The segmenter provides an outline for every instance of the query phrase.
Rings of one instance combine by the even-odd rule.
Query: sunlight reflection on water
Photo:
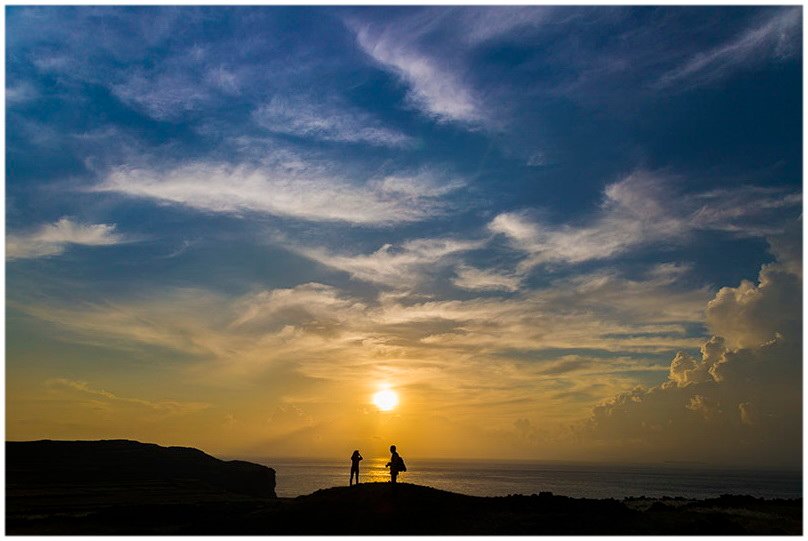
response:
[[[745,470],[720,470],[670,465],[617,466],[516,462],[429,460],[407,460],[408,472],[400,474],[399,481],[424,485],[460,493],[483,496],[502,496],[510,494],[530,494],[545,491],[574,497],[615,498],[646,495],[650,497],[679,496],[698,498],[714,497],[727,493],[772,498],[776,497],[793,498],[802,497],[802,481],[800,472],[760,472]],[[291,497],[311,493],[319,489],[349,484],[350,461],[251,458],[253,462],[265,464],[275,469],[277,480],[276,492],[280,497]],[[390,459],[386,458],[366,458],[360,465],[360,482],[386,482],[390,480],[389,471],[384,465]]]

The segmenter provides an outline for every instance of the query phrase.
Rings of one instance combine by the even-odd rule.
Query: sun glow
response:
[[[389,411],[393,409],[397,406],[399,401],[397,393],[389,389],[384,389],[374,394],[372,400],[375,405],[382,411]]]

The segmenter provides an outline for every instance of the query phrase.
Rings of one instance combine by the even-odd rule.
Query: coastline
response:
[[[717,498],[696,499],[679,497],[575,498],[544,491],[532,494],[489,497],[462,494],[419,484],[378,482],[321,489],[295,498],[277,497],[275,469],[243,461],[222,461],[193,448],[166,447],[123,440],[73,442],[6,442],[6,533],[24,535],[102,534],[107,535],[207,535],[211,534],[288,535],[518,535],[570,534],[585,535],[629,534],[660,535],[718,534],[795,535],[802,533],[802,498],[767,499],[744,495],[723,495]]]

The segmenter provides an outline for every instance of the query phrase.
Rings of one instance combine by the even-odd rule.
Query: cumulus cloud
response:
[[[716,334],[723,335],[731,347],[755,347],[783,335],[793,340],[801,336],[802,320],[798,316],[802,310],[802,296],[794,293],[802,290],[802,274],[801,267],[802,255],[800,221],[792,224],[785,232],[772,238],[770,244],[777,260],[762,267],[757,284],[744,280],[736,288],[725,287],[719,290],[714,299],[709,302],[706,310],[707,322]]]
[[[286,159],[260,165],[233,165],[221,163],[195,162],[159,170],[151,168],[119,167],[111,169],[101,183],[93,187],[92,191],[120,193],[127,196],[153,199],[160,202],[177,204],[208,212],[232,214],[256,213],[314,221],[383,225],[418,221],[443,212],[444,206],[438,197],[447,192],[434,189],[438,182],[412,181],[407,185],[412,189],[405,196],[390,190],[385,181],[371,181],[364,185],[350,183],[324,166],[310,164],[298,159],[292,160]],[[456,183],[451,189],[461,186]]]
[[[784,60],[800,53],[802,11],[796,7],[787,7],[776,11],[776,14],[747,29],[734,38],[711,49],[698,53],[684,63],[663,74],[652,86],[662,89],[677,86],[691,87],[699,86],[719,80],[740,69],[769,60]]]
[[[690,234],[699,230],[718,230],[744,236],[759,236],[783,230],[782,210],[799,207],[802,195],[779,190],[748,187],[691,195],[678,194],[674,189],[672,179],[646,171],[639,170],[606,187],[601,205],[593,217],[581,224],[552,225],[539,222],[523,212],[508,212],[499,214],[488,225],[489,231],[507,237],[514,247],[526,253],[527,257],[519,265],[519,271],[524,272],[537,265],[559,263],[571,264],[609,258],[643,246],[662,241],[680,243],[688,239]]]
[[[272,132],[322,140],[346,143],[366,143],[376,146],[399,148],[413,146],[414,139],[398,131],[386,127],[363,111],[343,106],[341,107],[312,100],[274,98],[253,112],[253,118],[262,127]]]
[[[723,288],[707,306],[707,324],[714,336],[702,345],[700,359],[681,351],[672,359],[667,382],[647,389],[642,387],[619,394],[597,406],[582,433],[584,439],[594,440],[608,451],[636,457],[650,453],[661,459],[740,461],[749,464],[796,468],[801,464],[802,382],[802,284],[792,264],[778,260],[762,267],[757,285],[746,281],[734,288]],[[802,238],[797,228],[786,233]],[[773,240],[772,246],[782,247],[783,241]]]
[[[785,333],[793,337],[797,335],[802,322],[793,316],[801,309],[801,298],[793,293],[801,289],[801,278],[776,265],[766,265],[760,274],[758,285],[746,280],[735,288],[723,287],[709,304],[706,311],[708,324],[717,333],[725,337],[733,347],[753,347],[775,338],[778,333]]]
[[[106,246],[118,244],[125,242],[124,236],[116,232],[116,224],[83,224],[77,223],[68,218],[63,218],[54,223],[43,225],[39,229],[26,233],[12,233],[6,235],[6,260],[28,259],[62,254],[71,245],[98,246]]]

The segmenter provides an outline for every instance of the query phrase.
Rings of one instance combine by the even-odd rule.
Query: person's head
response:
[[[390,448],[391,453],[394,452],[396,452],[396,445],[391,445]]]
[[[358,455],[360,454],[358,450],[354,450],[353,455],[354,456]]]

